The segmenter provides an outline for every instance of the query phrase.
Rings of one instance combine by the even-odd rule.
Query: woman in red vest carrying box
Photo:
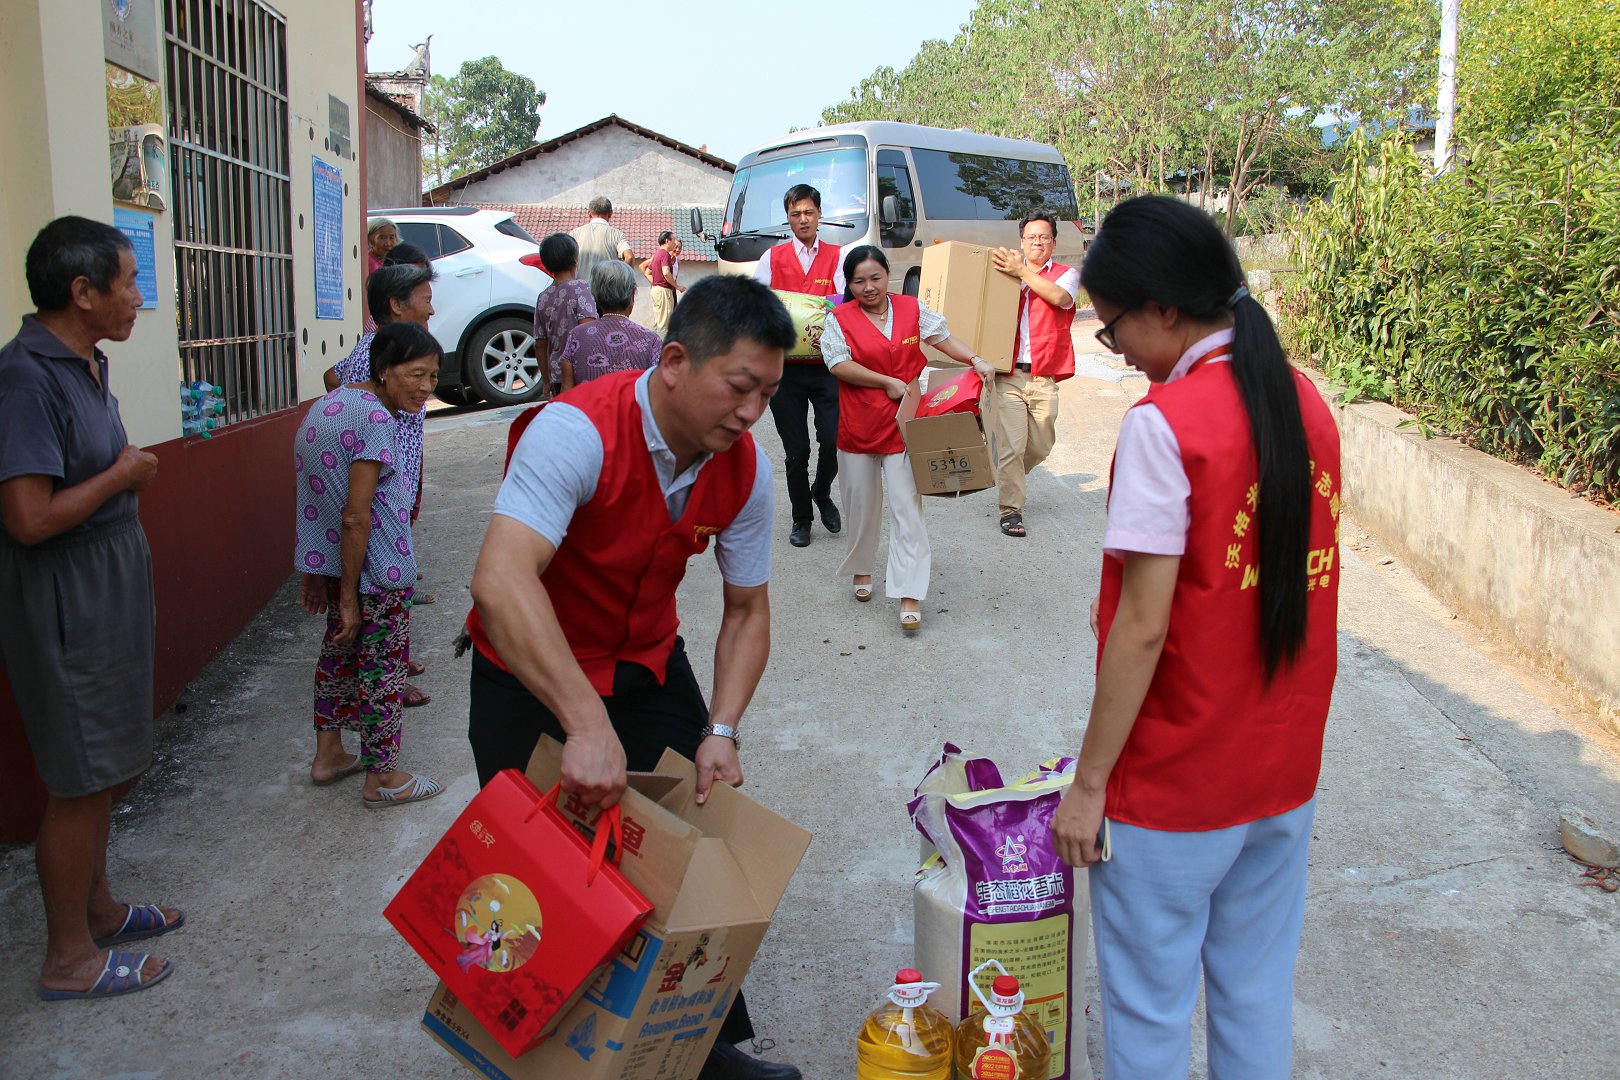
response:
[[[1093,613],[1100,646],[1096,691],[1074,782],[1052,823],[1058,853],[1073,865],[1088,865],[1104,1017],[1106,1073],[1111,1079],[1186,1076],[1190,1049],[1190,1022],[1202,970],[1206,999],[1209,1074],[1215,1080],[1281,1080],[1291,1075],[1293,978],[1303,919],[1307,856],[1326,717],[1335,677],[1339,439],[1331,414],[1309,380],[1289,366],[1267,314],[1247,292],[1237,255],[1207,214],[1167,197],[1126,200],[1106,218],[1085,260],[1081,278],[1104,324],[1098,340],[1150,377],[1150,391],[1121,422],[1110,489],[1101,592]]]
[[[881,249],[864,244],[847,253],[843,266],[847,302],[832,310],[821,339],[824,362],[839,382],[838,452],[840,493],[851,520],[847,556],[837,574],[853,576],[855,599],[865,602],[872,596],[872,580],[885,486],[888,490],[891,525],[885,585],[887,597],[900,599],[902,631],[918,630],[931,572],[931,550],[922,514],[922,505],[896,415],[897,404],[926,366],[921,341],[974,368],[987,380],[994,370],[965,343],[951,336],[944,317],[921,305],[914,297],[889,293],[889,265]]]

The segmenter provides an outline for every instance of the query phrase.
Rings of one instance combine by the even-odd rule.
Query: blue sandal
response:
[[[111,950],[105,965],[95,984],[87,991],[49,989],[42,985],[37,988],[38,996],[44,1001],[55,1001],[110,997],[139,991],[151,987],[173,973],[173,963],[165,960],[158,973],[149,978],[144,977],[141,970],[150,954]]]
[[[149,905],[127,905],[128,911],[124,924],[117,932],[93,940],[97,948],[107,948],[114,945],[158,936],[183,926],[185,921],[184,911],[180,911],[172,922],[167,921],[160,907]]]

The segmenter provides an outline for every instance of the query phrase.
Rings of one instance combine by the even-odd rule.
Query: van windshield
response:
[[[868,186],[867,151],[860,148],[841,148],[760,162],[739,170],[734,178],[721,231],[722,237],[755,230],[786,231],[786,216],[782,201],[785,191],[798,184],[809,184],[821,193],[823,218],[848,222],[867,213]]]

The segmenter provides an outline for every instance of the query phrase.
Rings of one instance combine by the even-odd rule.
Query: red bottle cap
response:
[[[994,994],[1001,997],[1014,997],[1019,993],[1020,985],[1017,978],[1009,975],[1003,975],[996,978],[993,983],[992,988]]]
[[[902,969],[896,973],[895,982],[898,985],[902,985],[923,982],[923,977],[919,971],[912,969]]]

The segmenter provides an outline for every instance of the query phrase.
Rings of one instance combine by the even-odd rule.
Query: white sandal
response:
[[[368,800],[362,792],[362,801],[367,809],[381,809],[433,798],[444,791],[444,786],[436,778],[422,774],[412,774],[405,783],[393,788],[378,787],[374,792],[380,797]]]
[[[854,582],[854,595],[856,600],[863,603],[870,601],[873,594],[873,582],[870,580],[864,583]]]
[[[908,611],[902,610],[900,614],[900,624],[902,631],[908,634],[916,632],[920,627],[922,620],[922,615],[920,609],[916,611]]]

